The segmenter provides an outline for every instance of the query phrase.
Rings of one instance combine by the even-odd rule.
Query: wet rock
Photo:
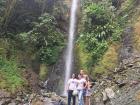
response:
[[[109,99],[111,99],[115,97],[115,93],[112,88],[109,88],[109,87],[105,89],[106,94]]]
[[[102,81],[100,84],[100,86],[104,85],[105,83],[105,81]]]
[[[65,99],[61,98],[63,97],[58,96],[54,93],[48,93],[49,95],[49,97],[46,97],[38,95],[32,99],[31,104],[32,105],[66,105]]]
[[[30,88],[31,90],[31,91],[35,92],[39,92],[40,90],[38,83],[39,85],[39,79],[38,75],[34,72],[33,71],[32,69],[29,69],[25,70],[22,74],[24,77],[24,79],[25,77],[28,82],[29,87],[32,87]]]
[[[0,101],[0,105],[3,105],[5,101],[3,99]]]
[[[57,105],[56,103],[60,103],[58,104],[59,105],[59,104],[62,105],[66,105],[66,99],[65,101],[62,97],[54,95],[54,96],[51,97],[52,101],[56,104],[54,105]]]
[[[125,91],[121,91],[117,96],[118,97],[115,97],[113,101],[114,105],[140,105],[140,102],[136,101],[136,95],[140,89],[140,85],[136,86],[138,87],[130,88],[131,89],[126,88],[129,90]]]
[[[96,97],[95,100],[96,101],[92,103],[95,103],[91,105],[104,105],[104,103],[101,98],[102,97]]]
[[[55,93],[53,92],[47,93],[47,91],[46,90],[42,90],[42,94],[41,92],[39,93],[23,92],[19,92],[15,94],[14,93],[14,97],[10,96],[12,95],[6,92],[2,91],[1,90],[0,105],[67,105],[67,99],[64,97],[59,96]],[[44,95],[43,93],[44,91]]]
[[[120,55],[121,60],[126,59],[131,57],[133,52],[133,46],[132,37],[133,33],[131,32],[133,32],[133,28],[131,27],[127,27],[124,31],[122,38],[122,46],[121,50]]]
[[[130,86],[132,86],[136,85],[140,83],[140,81],[134,80],[130,82]]]
[[[61,101],[52,102],[53,105],[66,105],[63,101],[59,100]]]
[[[140,90],[138,90],[135,95],[135,97],[136,101],[140,102]]]
[[[7,105],[18,105],[14,102],[10,103]]]
[[[0,99],[3,98],[10,98],[11,96],[11,94],[5,91],[1,90],[0,91]]]
[[[53,104],[50,98],[45,98],[44,103],[44,105],[53,105]]]
[[[120,88],[126,85],[127,83],[127,81],[121,80],[120,79],[115,82]]]
[[[50,93],[43,93],[42,96],[50,98],[54,95],[56,94]]]
[[[108,99],[107,95],[105,91],[102,92],[103,98],[103,102],[106,102]]]
[[[114,73],[118,73],[123,71],[127,69],[126,65],[122,64],[121,62],[118,68],[115,68]]]
[[[127,67],[133,67],[135,65],[131,63],[130,64],[129,63]]]
[[[13,99],[2,98],[4,99],[1,99],[1,104],[0,105],[7,105],[12,102],[10,101]]]
[[[40,101],[34,101],[30,104],[33,105],[44,105],[44,103]]]

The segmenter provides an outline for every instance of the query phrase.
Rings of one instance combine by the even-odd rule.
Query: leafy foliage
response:
[[[4,89],[2,88],[4,88],[10,91],[15,92],[16,90],[17,89],[22,87],[22,86],[25,82],[20,74],[19,68],[18,67],[18,63],[17,65],[16,61],[12,60],[9,60],[9,61],[1,57],[0,58],[0,77],[1,75],[0,82],[0,88]]]
[[[139,16],[138,21],[139,22],[135,23],[134,30],[135,35],[134,38],[134,46],[138,52],[139,50],[140,52],[140,18]]]
[[[46,80],[46,76],[48,75],[48,69],[46,65],[42,64],[40,67],[39,76],[40,79],[44,81]]]
[[[120,47],[118,43],[114,44],[113,42],[113,44],[109,46],[107,50],[104,54],[102,60],[101,59],[95,67],[93,72],[92,70],[92,74],[95,78],[96,74],[108,74],[110,70],[111,71],[114,70],[114,69],[116,66],[118,62],[118,51],[119,47]]]
[[[6,2],[6,0],[0,0],[0,25],[1,27],[1,23],[3,19],[2,16],[3,18],[5,8]]]
[[[53,64],[56,62],[60,52],[62,49],[64,45],[64,37],[63,35],[57,27],[57,25],[56,21],[54,17],[48,14],[45,14],[40,17],[39,18],[39,22],[35,22],[34,25],[35,23],[34,29],[26,33],[21,33],[20,35],[20,39],[25,43],[23,44],[28,44],[34,47],[33,52],[37,52],[36,53],[42,63]]]
[[[39,70],[39,66],[43,64],[47,67],[56,63],[59,56],[64,46],[65,40],[63,33],[66,29],[65,25],[66,21],[64,15],[68,10],[66,4],[64,7],[63,1],[57,0],[0,0],[0,56],[4,57],[5,59],[2,58],[0,62],[4,62],[4,66],[0,67],[0,88],[5,88],[12,89],[10,88],[16,89],[16,87],[20,86],[22,77],[19,73],[19,69],[17,64],[15,61],[11,60],[6,60],[9,59],[14,58],[18,63],[19,61],[19,66],[29,67],[33,67],[35,61],[36,62],[38,63],[38,68]],[[44,68],[39,72],[41,79],[45,79],[47,73]]]
[[[90,67],[90,70],[93,66],[94,65],[98,63],[98,62],[102,57],[108,48],[108,47],[112,41],[119,41],[122,30],[119,25],[112,8],[108,8],[111,7],[108,2],[101,2],[100,4],[90,3],[88,3],[84,6],[83,11],[82,23],[83,23],[82,27],[78,41],[80,44],[84,45],[83,48],[86,52],[90,53],[92,59],[87,61],[88,63],[86,64],[89,69]]]
[[[6,0],[0,0],[0,16],[2,16],[2,14],[5,8]]]

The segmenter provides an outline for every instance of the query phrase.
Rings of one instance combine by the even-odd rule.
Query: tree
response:
[[[82,22],[82,26],[79,39],[78,40],[83,48],[85,52],[89,53],[92,59],[88,60],[86,64],[88,68],[92,68],[93,66],[94,65],[98,63],[98,62],[101,58],[108,48],[109,44],[113,41],[118,41],[120,37],[122,31],[115,16],[115,15],[110,7],[111,7],[111,5],[110,3],[105,1],[106,2],[101,2],[97,4],[93,3],[90,2],[85,4],[83,9]]]
[[[45,13],[46,14],[44,14],[40,17],[39,18],[39,22],[35,22],[34,25],[35,23],[33,30],[30,31],[26,33],[22,33],[20,34],[20,38],[24,43],[24,47],[27,44],[33,48],[33,52],[37,54],[36,56],[38,56],[40,60],[40,62],[48,64],[54,64],[57,60],[59,56],[59,54],[62,50],[62,49],[64,46],[64,37],[62,33],[57,27],[57,23],[54,17],[50,15]]]

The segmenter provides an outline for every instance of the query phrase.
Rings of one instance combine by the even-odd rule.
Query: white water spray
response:
[[[75,36],[76,22],[76,14],[78,6],[78,0],[72,0],[71,10],[70,19],[70,25],[69,30],[68,43],[66,52],[65,63],[65,77],[64,81],[65,79],[64,87],[65,87],[64,91],[64,95],[66,95],[66,88],[67,82],[70,77],[72,69],[73,55],[74,42]]]

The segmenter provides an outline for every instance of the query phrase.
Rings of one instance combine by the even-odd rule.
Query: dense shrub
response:
[[[52,16],[48,14],[45,14],[43,15],[39,18],[39,22],[35,22],[34,25],[35,23],[33,30],[30,31],[26,33],[21,33],[20,36],[21,39],[24,43],[25,44],[29,45],[31,47],[35,49],[32,49],[35,54],[39,57],[40,61],[40,62],[45,63],[50,65],[55,63],[57,60],[61,51],[64,46],[64,38],[65,40],[63,33],[57,28],[57,24],[55,18]]]
[[[12,60],[8,60],[4,58],[0,57],[0,89],[7,89],[8,91],[15,92],[16,90],[21,88],[25,82],[22,77],[21,74],[20,70],[19,72],[18,63],[17,65],[16,61]]]
[[[86,65],[88,69],[92,69],[94,65],[98,63],[98,62],[102,57],[107,50],[109,45],[114,41],[119,41],[122,30],[119,25],[118,22],[117,18],[116,18],[114,13],[113,12],[113,7],[108,4],[110,3],[104,2],[99,3],[101,4],[89,3],[85,4],[85,5],[83,8],[82,23],[81,21],[82,25],[80,32],[80,36],[78,39],[78,45],[79,43],[84,51],[90,54],[91,59],[87,61],[88,62],[84,64]]]

